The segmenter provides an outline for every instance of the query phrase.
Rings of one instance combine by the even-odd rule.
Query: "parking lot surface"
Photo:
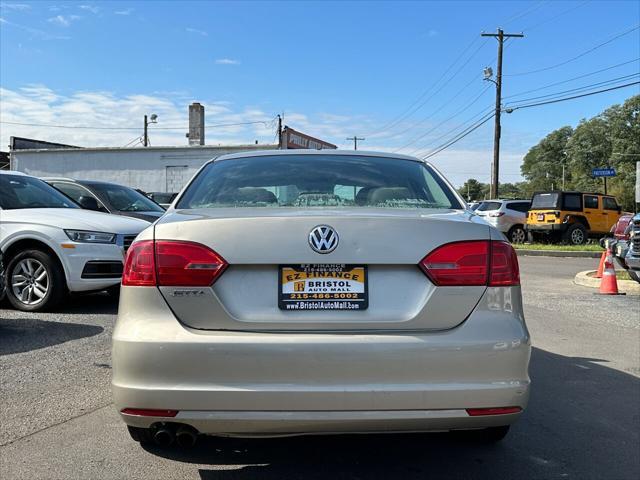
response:
[[[142,448],[130,439],[110,400],[110,338],[116,317],[117,301],[104,294],[74,298],[57,313],[33,314],[0,309],[0,369],[1,387],[0,470],[3,479],[85,479],[147,478],[151,479],[346,478],[552,479],[557,478],[594,479],[638,479],[640,475],[640,298],[594,296],[594,290],[571,284],[577,271],[595,268],[597,259],[520,257],[526,317],[534,345],[531,364],[532,392],[529,408],[504,442],[495,446],[476,445],[446,434],[299,437],[251,440],[207,438],[191,450]]]

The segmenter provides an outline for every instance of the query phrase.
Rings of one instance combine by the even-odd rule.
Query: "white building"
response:
[[[205,162],[224,154],[255,150],[277,149],[278,145],[252,145],[235,146],[210,146],[204,145],[132,148],[70,148],[19,150],[13,150],[10,154],[10,168],[36,177],[66,177],[84,180],[98,180],[111,182],[141,189],[147,192],[179,192],[184,185]]]

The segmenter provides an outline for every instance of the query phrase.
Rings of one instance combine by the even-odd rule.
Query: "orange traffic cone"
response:
[[[602,278],[605,261],[607,253],[607,250],[604,250],[601,256],[598,268],[594,278]]]
[[[599,291],[600,294],[607,295],[624,295],[624,293],[619,293],[618,288],[616,275],[612,255],[611,249],[607,247],[603,273]]]

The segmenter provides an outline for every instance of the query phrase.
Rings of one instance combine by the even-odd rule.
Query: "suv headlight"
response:
[[[108,244],[115,243],[116,234],[101,232],[97,232],[78,230],[64,230],[69,239],[75,242],[84,243],[93,243]]]

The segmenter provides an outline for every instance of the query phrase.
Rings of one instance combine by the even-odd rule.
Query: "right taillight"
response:
[[[218,254],[206,246],[192,242],[164,240],[146,240],[133,243],[127,252],[122,279],[122,286],[211,286],[228,266],[227,262]]]
[[[512,286],[519,285],[519,271],[516,253],[510,243],[499,241],[464,241],[446,244],[439,247],[430,253],[418,265],[436,286]]]

